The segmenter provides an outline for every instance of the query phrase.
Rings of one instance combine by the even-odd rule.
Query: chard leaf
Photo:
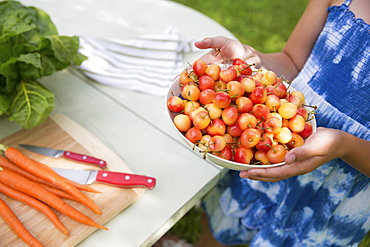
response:
[[[19,81],[24,80],[34,80],[41,77],[42,71],[40,56],[38,53],[29,53],[27,54],[23,54],[16,58],[9,59],[6,63],[0,64],[0,74],[6,77],[6,81],[7,89],[10,93],[12,91],[15,85],[19,83]]]
[[[54,94],[38,82],[34,81],[22,81],[15,87],[15,93],[10,106],[9,111],[10,115],[9,120],[14,121],[23,128],[28,129],[38,126],[46,120],[49,114],[54,108]]]
[[[0,94],[0,115],[4,114],[8,109],[10,105],[11,102],[9,97],[8,96],[4,94]]]
[[[61,36],[53,35],[44,37],[50,40],[50,48],[52,49],[53,53],[53,54],[57,60],[63,63],[69,63],[73,62],[75,58],[79,53],[78,54],[79,44],[79,38],[76,36],[68,37],[70,36]],[[77,61],[79,60],[78,58]]]
[[[47,13],[37,8],[24,6],[18,1],[10,0],[0,1],[0,116],[5,113],[10,114],[9,120],[16,121],[21,127],[30,128],[35,127],[45,121],[54,106],[54,94],[37,82],[38,79],[64,69],[74,64],[78,65],[88,58],[78,52],[79,38],[76,36],[71,37],[65,36],[59,36],[55,26]]]

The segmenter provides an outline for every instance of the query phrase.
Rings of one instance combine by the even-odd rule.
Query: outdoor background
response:
[[[231,1],[225,0],[172,0],[194,9],[202,13],[216,21],[229,30],[241,42],[252,46],[259,51],[268,53],[281,51],[304,10],[307,4],[308,0],[286,0],[282,1],[270,0],[235,0]],[[170,230],[170,233],[186,239],[190,242],[195,242],[199,236],[201,229],[200,224],[201,208],[195,207],[178,223]],[[360,247],[370,247],[370,238],[369,233],[360,245]],[[205,25],[204,29],[208,28]]]

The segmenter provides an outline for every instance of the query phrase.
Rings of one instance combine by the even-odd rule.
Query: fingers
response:
[[[287,165],[271,168],[259,168],[251,169],[247,171],[241,171],[239,175],[240,177],[250,179],[261,181],[270,182],[275,182],[294,176],[294,172],[290,169],[286,169]]]
[[[256,168],[240,172],[240,177],[256,180],[263,181],[275,182],[294,176],[306,174],[314,170],[323,164],[333,159],[340,157],[341,153],[339,150],[343,143],[340,138],[340,131],[322,128],[318,128],[317,132],[308,138],[303,146],[292,149],[286,154],[285,159],[286,164],[278,167],[264,168]]]
[[[296,165],[283,165],[278,167],[266,168],[257,168],[251,169],[247,171],[241,171],[239,175],[240,177],[250,179],[261,181],[270,182],[275,182],[292,177],[298,175],[302,175],[310,171],[300,165],[294,164]]]
[[[200,41],[195,42],[195,46],[200,49],[207,49],[211,48],[215,49],[223,47],[229,40],[228,38],[221,36],[217,36],[219,37],[214,37],[210,38],[208,37]]]

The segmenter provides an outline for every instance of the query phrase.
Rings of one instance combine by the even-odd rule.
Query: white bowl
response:
[[[170,97],[174,95],[179,96],[181,93],[181,88],[179,85],[179,75],[173,81],[168,90],[167,95],[165,99],[165,104],[167,115],[172,124],[176,131],[192,150],[200,156],[213,163],[219,166],[230,169],[235,170],[248,170],[251,168],[268,168],[273,167],[280,166],[285,164],[285,162],[268,165],[256,165],[244,164],[232,161],[227,160],[212,154],[206,153],[187,139],[182,132],[179,131],[174,124],[173,119],[178,113],[170,112],[167,106],[167,102]],[[312,125],[313,131],[314,133],[316,130],[316,120],[314,114],[310,121]],[[294,88],[292,86],[288,86],[288,91],[294,91]]]

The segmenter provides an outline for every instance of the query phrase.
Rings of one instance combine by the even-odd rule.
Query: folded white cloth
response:
[[[180,34],[176,29],[170,27],[161,33],[143,35],[123,40],[123,39],[88,37],[80,36],[80,52],[89,58],[76,68],[85,75],[97,82],[121,88],[143,92],[150,94],[162,96],[166,94],[168,88],[175,76],[179,74],[186,66],[183,61],[183,53],[199,51],[194,45],[194,40],[190,39],[183,39]]]

